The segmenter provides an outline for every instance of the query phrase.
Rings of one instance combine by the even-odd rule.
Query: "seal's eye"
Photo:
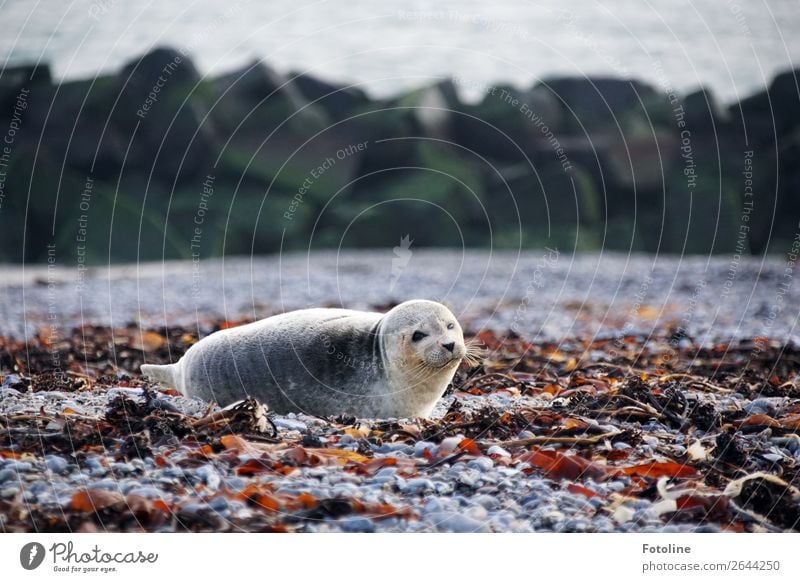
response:
[[[415,331],[413,335],[412,336],[412,341],[414,342],[418,342],[422,340],[423,338],[427,337],[428,334],[425,333],[420,331]]]
[[[447,324],[447,329],[450,330],[454,329],[454,323],[450,322],[452,323]]]

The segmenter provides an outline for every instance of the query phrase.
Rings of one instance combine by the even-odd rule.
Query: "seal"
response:
[[[320,416],[347,414],[362,418],[428,417],[448,386],[462,360],[474,362],[479,349],[474,343],[465,343],[461,327],[452,312],[440,303],[426,300],[413,300],[402,303],[385,313],[319,308],[288,312],[241,326],[215,332],[193,345],[178,362],[168,365],[141,365],[143,375],[189,396],[217,402],[222,407],[251,395],[277,413],[299,412]]]

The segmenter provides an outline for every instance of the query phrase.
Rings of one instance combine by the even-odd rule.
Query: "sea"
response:
[[[796,0],[571,0],[459,0],[380,2],[373,0],[226,0],[0,0],[0,18],[4,26],[0,41],[0,66],[37,62],[49,63],[56,79],[76,79],[111,73],[157,46],[173,46],[189,54],[202,74],[214,75],[234,70],[256,59],[264,59],[281,72],[306,72],[332,81],[360,86],[374,97],[386,97],[454,76],[465,100],[476,101],[489,87],[507,83],[524,89],[543,79],[561,76],[609,76],[638,78],[665,89],[686,93],[702,86],[711,89],[722,102],[733,102],[766,86],[774,75],[800,63],[800,3]]]

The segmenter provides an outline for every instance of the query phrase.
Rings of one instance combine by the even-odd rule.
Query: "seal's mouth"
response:
[[[433,369],[442,369],[450,366],[455,363],[459,363],[463,360],[463,356],[458,355],[454,355],[441,361],[427,362],[426,363],[427,366]]]

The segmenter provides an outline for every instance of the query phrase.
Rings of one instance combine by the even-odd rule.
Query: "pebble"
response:
[[[752,401],[744,406],[744,411],[751,415],[758,414],[763,414],[773,416],[777,413],[777,406],[785,405],[785,399],[779,397],[777,398],[759,398]]]
[[[276,416],[273,420],[274,423],[277,428],[287,430],[294,430],[299,432],[302,434],[308,432],[308,426],[303,422],[292,418]]]
[[[143,389],[139,388],[119,387],[114,387],[107,390],[108,399],[110,400],[120,396],[123,396],[135,399],[143,396]]]
[[[424,493],[434,490],[434,484],[430,479],[422,478],[413,478],[402,482],[398,479],[398,488],[404,493],[413,495],[416,494]]]
[[[104,468],[101,462],[98,457],[90,457],[85,460],[86,466],[91,469],[97,469]]]
[[[464,439],[464,435],[457,435],[459,436],[445,438],[441,443],[440,447],[440,451],[442,455],[447,455],[452,453],[457,447],[460,442]]]
[[[497,508],[500,503],[496,497],[489,495],[478,494],[472,497],[471,501],[476,504],[481,506],[488,510],[493,510]]]
[[[478,486],[478,481],[480,478],[480,473],[473,469],[467,469],[459,474],[458,478],[458,482],[468,487],[474,488]]]
[[[245,480],[240,477],[236,476],[225,479],[225,484],[228,489],[232,491],[239,491],[243,490],[246,486]]]
[[[62,474],[66,472],[69,465],[68,461],[61,456],[53,455],[48,455],[44,458],[47,469],[56,474]]]
[[[168,495],[164,491],[158,488],[154,487],[141,487],[137,486],[127,491],[127,495],[136,495],[148,499],[155,499],[164,498]]]
[[[20,375],[15,374],[9,374],[4,376],[2,383],[3,388],[13,386],[22,382]]]
[[[507,450],[497,445],[492,445],[487,451],[487,455],[491,456],[495,455],[503,457],[510,457],[511,455]]]
[[[483,507],[478,505],[469,508],[463,513],[468,517],[481,522],[486,521],[489,516],[488,511]]]
[[[115,474],[127,475],[134,472],[135,470],[134,466],[130,463],[125,463],[120,462],[114,463],[111,467],[111,471]]]
[[[227,498],[221,495],[212,499],[209,504],[210,508],[218,513],[228,513],[230,509],[229,503]]]
[[[338,524],[344,532],[353,533],[370,533],[375,531],[375,525],[372,520],[362,517],[356,517],[339,521]]]
[[[9,460],[6,464],[4,468],[21,473],[32,471],[33,467],[32,463],[23,461],[13,460]]]
[[[7,468],[3,468],[5,469],[0,470],[0,485],[7,481],[16,480],[18,476],[17,472]]]
[[[216,491],[219,487],[222,481],[222,479],[218,471],[213,466],[206,464],[197,469],[196,473],[202,480],[205,485],[212,491]]]
[[[479,457],[468,462],[467,466],[473,469],[483,472],[488,472],[494,467],[494,463],[491,458],[487,457]]]
[[[0,491],[0,498],[7,499],[13,498],[18,493],[19,489],[13,486],[11,487],[6,487]]]
[[[448,514],[446,513],[434,513],[426,516],[426,521],[433,524],[439,532],[467,533],[487,533],[491,531],[485,522],[474,519],[463,514],[457,513]]]
[[[425,441],[417,441],[414,446],[414,457],[423,457],[425,454],[426,449],[429,453],[429,454],[435,457],[437,454],[438,445],[434,443]]]
[[[437,495],[447,495],[451,494],[454,490],[453,484],[449,481],[434,481],[434,490]]]

